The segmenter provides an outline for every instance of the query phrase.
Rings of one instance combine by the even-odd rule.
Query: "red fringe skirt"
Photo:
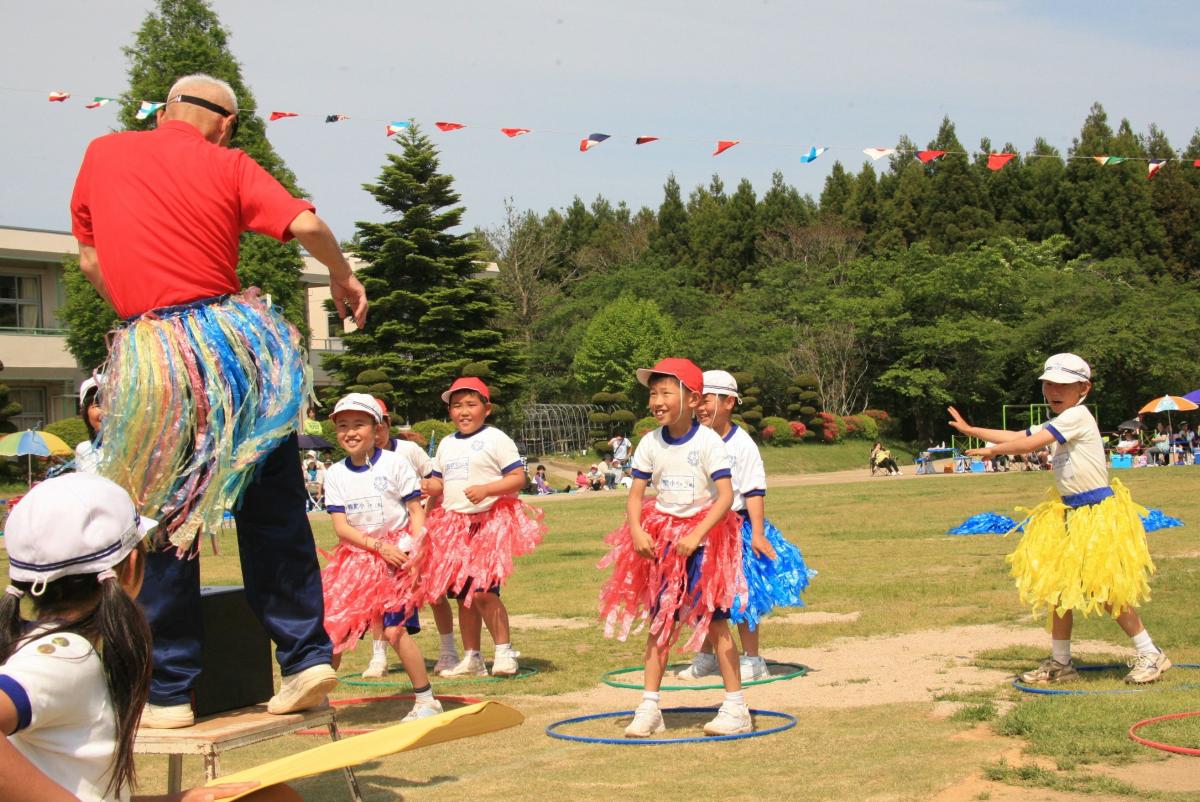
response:
[[[390,565],[375,552],[339,541],[332,554],[322,551],[328,561],[321,573],[325,612],[324,625],[332,643],[334,653],[339,653],[354,646],[373,621],[382,618],[383,613],[412,609],[406,605],[413,592],[413,580],[407,568],[397,568]],[[405,528],[377,536],[380,541],[395,545],[401,536],[408,533]]]
[[[707,508],[691,518],[681,518],[656,510],[653,499],[647,499],[642,510],[641,526],[654,541],[657,558],[647,559],[635,553],[628,521],[604,539],[611,549],[597,566],[602,569],[613,565],[613,573],[601,590],[599,611],[604,624],[604,636],[625,640],[632,631],[639,631],[647,620],[651,620],[650,631],[660,647],[672,647],[679,636],[677,621],[692,628],[693,632],[683,649],[697,651],[705,641],[714,610],[732,608],[736,595],[747,592],[741,562],[740,517],[731,511],[711,530],[703,544],[704,555],[697,587],[688,588],[688,558],[676,552],[675,545],[691,533],[707,513]]]

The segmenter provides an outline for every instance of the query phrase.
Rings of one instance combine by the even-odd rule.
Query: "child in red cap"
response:
[[[728,626],[729,610],[737,593],[745,591],[741,563],[740,520],[732,511],[731,459],[721,438],[694,418],[703,386],[701,369],[687,359],[663,359],[651,369],[638,369],[638,380],[649,388],[649,409],[662,427],[644,436],[634,452],[626,523],[605,539],[612,548],[599,567],[615,566],[601,593],[600,613],[605,622],[605,635],[625,639],[635,623],[652,619],[646,646],[643,699],[625,733],[627,737],[648,737],[666,729],[658,706],[661,681],[681,622],[692,627],[693,633],[685,648],[695,651],[709,638],[714,646],[726,694],[718,715],[704,726],[706,735],[726,735],[750,732],[754,727],[742,694],[737,652]],[[658,490],[655,499],[643,500],[648,484]]]
[[[457,600],[464,657],[457,665],[439,673],[444,677],[488,675],[481,653],[482,626],[486,624],[495,644],[493,675],[511,676],[517,674],[519,653],[512,649],[507,608],[500,598],[500,588],[513,571],[513,558],[528,553],[540,543],[544,532],[541,511],[526,505],[516,497],[526,482],[524,464],[512,439],[485,422],[492,409],[488,387],[479,378],[458,378],[442,396],[457,431],[439,442],[433,476],[443,482],[442,505],[429,512],[424,543],[417,547],[422,603],[432,603],[448,595]]]

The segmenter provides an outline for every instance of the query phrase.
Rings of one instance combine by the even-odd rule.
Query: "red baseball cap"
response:
[[[490,403],[490,393],[485,383],[480,379],[476,377],[460,377],[454,381],[449,389],[440,396],[443,402],[449,404],[451,396],[456,392],[463,390],[469,390],[477,392],[482,395],[485,400]]]
[[[681,381],[683,385],[693,392],[698,393],[702,391],[703,385],[703,373],[700,368],[691,361],[683,358],[663,358],[651,368],[641,368],[636,371],[638,381],[645,386],[649,386],[650,376],[654,374],[664,374],[673,376]]]
[[[379,408],[382,417],[388,417],[389,413],[388,409],[385,403],[381,398],[375,397],[374,399]]]

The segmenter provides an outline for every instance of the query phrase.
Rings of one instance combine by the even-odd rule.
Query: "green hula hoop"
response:
[[[539,673],[538,668],[531,666],[520,666],[516,675],[510,677],[502,676],[447,678],[430,675],[430,682],[439,685],[453,683],[493,683],[514,681],[529,678]],[[348,672],[338,676],[340,683],[352,687],[370,687],[389,688],[412,687],[409,681],[396,681],[363,679],[360,672]],[[389,667],[389,671],[397,671],[402,673],[402,667]]]
[[[763,679],[743,681],[742,686],[755,686],[802,677],[808,673],[809,668],[802,664],[785,662],[767,661],[768,666],[790,667],[794,670],[787,673],[769,676]],[[611,679],[616,676],[645,670],[643,665],[627,668],[622,668],[610,671],[602,675],[601,680],[604,684],[617,688],[636,690],[643,690],[644,686],[640,684],[626,683]],[[694,691],[724,689],[724,685],[721,683],[700,685],[660,685],[660,691]],[[682,668],[689,664],[673,664],[668,666],[668,671]]]

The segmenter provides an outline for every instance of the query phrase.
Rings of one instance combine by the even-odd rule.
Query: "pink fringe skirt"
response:
[[[321,573],[325,612],[324,625],[333,645],[333,653],[339,653],[354,646],[373,621],[381,619],[384,613],[410,609],[407,601],[413,594],[411,575],[407,569],[392,567],[376,553],[341,541],[331,554],[322,551],[328,561]],[[407,530],[397,530],[377,537],[383,542],[394,545]]]
[[[656,510],[653,499],[647,499],[642,510],[642,528],[654,539],[656,558],[648,559],[635,553],[628,521],[604,539],[611,549],[597,566],[602,569],[613,565],[613,573],[601,590],[599,611],[604,624],[604,636],[625,640],[632,631],[638,631],[650,619],[650,634],[655,636],[660,647],[672,647],[679,636],[678,623],[690,626],[694,632],[683,648],[694,652],[703,646],[714,610],[731,608],[737,595],[746,591],[741,561],[740,517],[731,511],[711,530],[703,543],[704,555],[696,588],[688,586],[688,558],[677,553],[674,546],[691,533],[707,513],[707,508],[691,518],[681,518]]]

